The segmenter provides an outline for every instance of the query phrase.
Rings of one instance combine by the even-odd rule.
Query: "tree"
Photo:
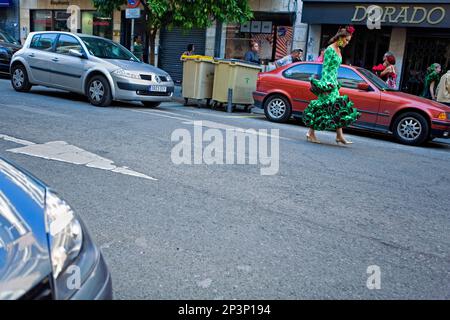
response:
[[[147,28],[145,36],[146,49],[150,46],[150,64],[154,64],[155,60],[155,41],[158,30],[164,27],[172,28],[177,27],[187,30],[194,28],[205,28],[211,26],[214,20],[222,22],[241,23],[251,20],[253,14],[247,0],[140,0],[143,6]],[[112,14],[114,10],[120,10],[121,6],[127,4],[127,0],[93,0],[94,5],[100,13],[107,14]]]

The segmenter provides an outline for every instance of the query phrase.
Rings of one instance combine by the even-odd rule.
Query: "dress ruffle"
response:
[[[339,128],[347,127],[356,121],[360,117],[360,113],[353,107],[354,103],[349,100],[348,96],[338,96],[336,99],[327,101],[313,100],[309,105],[303,114],[303,120],[306,126],[313,128],[315,130],[335,130]]]

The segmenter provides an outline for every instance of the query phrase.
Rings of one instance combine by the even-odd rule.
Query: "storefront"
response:
[[[13,37],[19,40],[19,10],[18,8],[19,4],[19,0],[0,0],[0,30],[4,31]]]
[[[286,56],[291,50],[293,45],[294,23],[296,15],[294,12],[254,12],[254,19],[244,24],[229,24],[226,28],[225,51],[225,58],[242,59],[249,48],[250,41],[257,41],[260,47],[260,51],[259,56],[264,64]]]
[[[38,31],[69,31],[69,27],[67,22],[72,10],[68,10],[69,7],[76,6],[76,14],[79,15],[79,23],[77,31],[82,33],[94,35],[116,40],[120,40],[120,13],[113,16],[102,16],[96,10],[91,1],[85,0],[80,1],[58,0],[48,0],[40,1],[22,0],[20,9],[21,13],[21,37],[24,39],[29,32]]]
[[[450,67],[450,0],[412,0],[406,1],[392,0],[388,1],[382,0],[357,1],[353,0],[343,1],[313,0],[303,0],[302,22],[310,24],[307,53],[309,59],[314,59],[319,54],[320,48],[326,46],[329,40],[337,31],[339,27],[351,24],[356,26],[356,32],[350,46],[344,50],[345,63],[364,67],[369,69],[374,65],[381,63],[383,55],[387,51],[393,52],[397,59],[398,85],[401,90],[415,94],[419,94],[423,87],[424,74],[428,66],[435,62],[440,63],[445,71]]]

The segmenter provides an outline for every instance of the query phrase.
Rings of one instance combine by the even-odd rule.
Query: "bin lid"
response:
[[[252,68],[262,70],[261,66],[258,64],[253,63],[238,59],[214,59],[214,62],[217,63],[224,63],[232,65],[238,65],[240,66]]]
[[[182,55],[182,57],[181,57],[183,61],[188,60],[202,61],[209,62],[213,62],[214,60],[214,58],[210,56],[196,55],[189,55],[191,56],[186,55]]]

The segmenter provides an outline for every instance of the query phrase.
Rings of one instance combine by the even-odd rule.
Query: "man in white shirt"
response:
[[[292,50],[291,54],[280,59],[275,62],[275,64],[277,68],[281,67],[297,62],[302,61],[301,58],[302,58],[303,50],[301,49],[296,49]]]

